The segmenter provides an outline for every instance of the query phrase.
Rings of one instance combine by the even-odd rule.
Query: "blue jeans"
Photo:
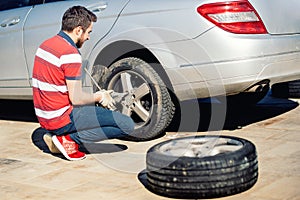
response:
[[[61,128],[50,131],[56,135],[61,135],[70,134],[70,136],[76,143],[80,144],[84,143],[97,142],[102,140],[109,139],[121,138],[131,133],[134,129],[134,124],[133,120],[129,117],[118,112],[112,111],[101,107],[93,106],[81,106],[79,107],[74,107],[72,112],[70,115],[71,123]]]

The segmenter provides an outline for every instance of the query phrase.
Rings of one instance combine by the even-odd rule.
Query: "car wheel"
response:
[[[147,171],[148,189],[156,194],[173,198],[186,198],[190,199],[207,198],[214,198],[236,194],[244,191],[250,188],[257,182],[258,176],[258,166],[257,155],[255,146],[251,142],[241,138],[226,136],[196,136],[194,137],[187,137],[170,140],[155,145],[148,150],[146,159]]]
[[[272,96],[282,98],[300,98],[300,80],[296,80],[296,81],[287,82],[274,84],[272,87]]]
[[[127,139],[138,141],[151,139],[156,137],[161,134],[171,121],[174,113],[174,106],[172,102],[166,86],[154,69],[151,66],[151,65],[140,59],[132,57],[128,57],[120,60],[112,64],[109,68],[110,74],[103,80],[104,84],[104,88],[111,89],[118,93],[125,94],[116,104],[117,110],[122,113],[131,117],[135,123],[135,130]]]

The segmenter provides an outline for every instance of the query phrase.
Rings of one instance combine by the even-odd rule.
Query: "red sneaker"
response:
[[[60,136],[53,135],[52,140],[55,145],[59,150],[67,159],[72,161],[84,159],[85,157],[85,153],[79,151],[78,149],[79,147],[77,143],[71,139],[70,135]]]

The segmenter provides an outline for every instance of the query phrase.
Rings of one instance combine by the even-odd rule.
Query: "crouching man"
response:
[[[121,138],[131,133],[134,128],[134,123],[131,118],[118,112],[108,110],[113,106],[114,102],[110,94],[112,91],[101,90],[95,93],[87,93],[82,90],[81,70],[82,64],[82,59],[78,48],[82,47],[85,41],[89,40],[94,24],[97,20],[97,16],[83,6],[75,6],[68,9],[63,15],[61,31],[53,37],[43,42],[39,47],[36,53],[34,64],[32,80],[33,88],[33,96],[35,112],[42,128],[46,129],[49,133],[44,135],[44,139],[50,150],[53,153],[61,152],[68,160],[79,160],[85,158],[85,153],[79,151],[79,145],[83,143],[96,142],[106,139]],[[100,102],[103,107],[94,106],[96,102]]]

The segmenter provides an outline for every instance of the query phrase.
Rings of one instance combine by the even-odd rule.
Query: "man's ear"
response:
[[[83,32],[83,28],[80,26],[79,26],[75,28],[74,31],[74,32],[77,37],[81,37],[81,36]]]

